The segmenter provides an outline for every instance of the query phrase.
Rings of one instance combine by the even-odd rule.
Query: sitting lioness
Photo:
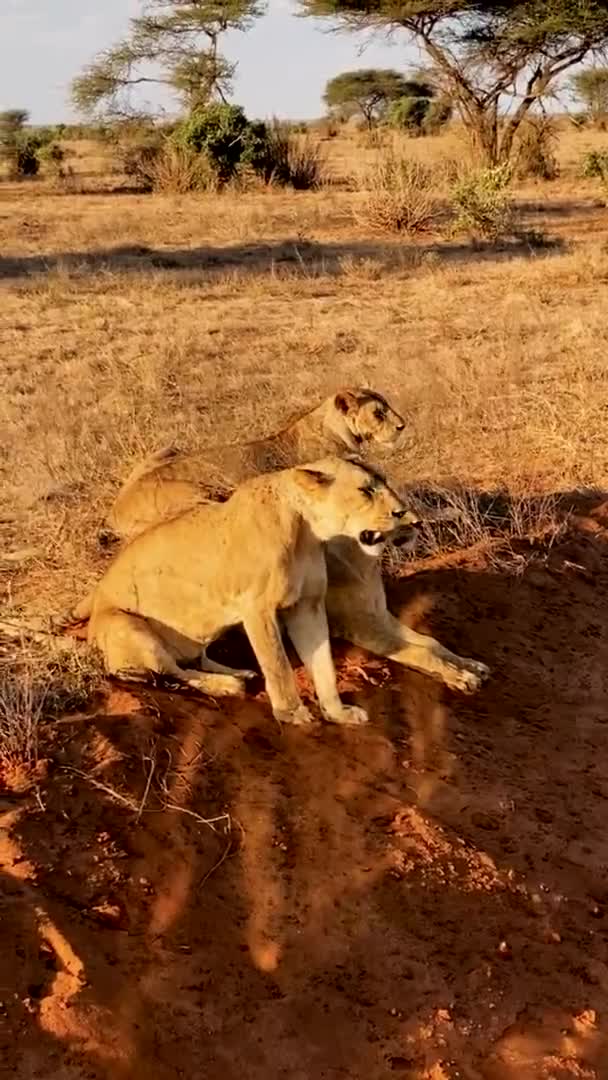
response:
[[[328,458],[317,463],[260,476],[239,486],[227,502],[199,505],[144,532],[119,553],[95,589],[73,612],[75,619],[89,618],[88,639],[102,651],[108,673],[137,679],[152,673],[168,675],[192,687],[213,695],[238,693],[251,672],[230,669],[207,658],[206,647],[229,627],[242,623],[262,670],[274,715],[280,721],[301,724],[310,722],[311,716],[300,700],[295,679],[282,642],[282,624],[311,675],[324,718],[341,724],[365,724],[367,717],[363,709],[343,704],[338,695],[329,639],[325,603],[327,579],[324,543],[338,537],[348,539],[371,560],[377,559],[396,524],[413,524],[417,519],[377,473],[351,460]],[[187,667],[196,661],[201,671]]]
[[[360,453],[369,443],[390,450],[396,450],[404,439],[405,422],[376,391],[351,387],[333,395],[320,405],[274,435],[248,443],[212,447],[198,453],[187,454],[171,448],[153,453],[134,469],[121,488],[109,513],[100,539],[107,541],[111,537],[132,539],[147,528],[209,498],[226,497],[237,483],[256,475],[289,467],[327,455],[343,456],[355,452]]]

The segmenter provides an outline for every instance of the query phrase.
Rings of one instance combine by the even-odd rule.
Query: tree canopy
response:
[[[165,85],[178,93],[189,112],[215,99],[226,100],[236,67],[219,53],[219,40],[222,34],[232,30],[246,30],[264,10],[264,0],[146,0],[143,14],[130,20],[130,33],[127,38],[100,54],[72,83],[72,101],[82,112],[91,113],[99,109],[114,115],[130,115],[134,112],[128,92],[134,87],[149,84]]]
[[[482,0],[300,0],[303,14],[329,19],[336,27],[363,31],[404,32],[425,50],[435,78],[457,106],[463,120],[490,162],[507,159],[513,151],[515,137],[530,109],[549,92],[560,75],[592,54],[601,54],[608,44],[608,3],[603,0],[498,0],[489,3]]]
[[[389,69],[359,69],[341,73],[328,81],[324,95],[324,101],[329,108],[361,113],[369,127],[385,112],[389,103],[406,96],[432,96],[432,90],[425,86],[430,92],[425,95],[421,84],[407,78],[399,72]]]
[[[575,97],[586,107],[593,120],[597,123],[605,124],[608,113],[608,67],[591,67],[583,70],[574,75],[571,81],[571,87]]]

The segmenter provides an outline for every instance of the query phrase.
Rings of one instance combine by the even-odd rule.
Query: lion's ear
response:
[[[357,396],[350,391],[346,390],[340,392],[335,395],[334,402],[336,409],[346,415],[350,410],[356,406],[357,402]]]
[[[313,493],[317,492],[330,486],[335,482],[335,477],[329,474],[316,469],[300,468],[294,470],[296,481],[307,491]]]

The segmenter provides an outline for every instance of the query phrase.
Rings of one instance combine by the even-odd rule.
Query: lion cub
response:
[[[378,392],[364,388],[347,388],[333,395],[274,435],[251,442],[211,447],[197,453],[186,453],[170,448],[152,454],[136,467],[126,479],[109,512],[100,540],[106,542],[112,538],[132,539],[147,528],[211,497],[228,496],[235,485],[255,475],[289,467],[330,455],[342,456],[361,451],[370,444],[394,452],[404,440],[405,422]]]
[[[381,554],[385,540],[398,524],[414,524],[417,520],[379,474],[351,459],[326,458],[317,463],[260,476],[242,484],[226,503],[202,504],[141,534],[119,553],[91,595],[73,613],[76,619],[90,618],[87,638],[101,649],[109,673],[138,679],[151,673],[166,674],[194,688],[213,695],[238,693],[251,672],[230,669],[207,658],[206,647],[229,627],[242,623],[262,670],[274,715],[280,721],[305,725],[312,717],[300,700],[295,679],[282,642],[281,629],[283,625],[311,676],[324,718],[341,724],[362,724],[368,720],[363,709],[343,704],[338,695],[325,607],[327,579],[324,543],[338,537],[349,539],[374,560]],[[201,671],[188,667],[197,660]]]

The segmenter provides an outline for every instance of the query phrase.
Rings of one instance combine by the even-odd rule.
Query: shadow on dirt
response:
[[[28,1069],[16,1039],[4,1048],[9,1075],[168,1079],[198,1075],[253,1080],[436,1078],[604,1077],[608,1047],[608,890],[604,873],[608,860],[608,649],[606,507],[580,507],[576,527],[516,576],[496,572],[474,551],[457,553],[390,585],[391,606],[411,627],[434,634],[451,648],[490,663],[494,677],[477,696],[465,699],[418,675],[336,645],[341,690],[367,705],[372,723],[365,729],[276,730],[263,697],[216,707],[180,693],[114,690],[101,710],[56,724],[47,734],[54,771],[44,793],[11,827],[12,839],[31,869],[28,898],[35,894],[58,930],[82,966],[84,984],[66,1000],[55,983],[27,1006],[18,960],[3,967],[4,998],[28,1048]],[[29,951],[39,948],[40,930],[25,908],[22,929]],[[50,1037],[65,1071],[47,1069]]]
[[[339,243],[315,243],[297,238],[278,242],[203,247],[187,249],[155,249],[140,245],[121,246],[95,251],[51,253],[44,255],[0,256],[0,279],[15,280],[57,272],[85,275],[105,271],[128,274],[166,271],[187,282],[193,275],[225,273],[231,271],[247,274],[294,272],[297,276],[310,277],[331,274],[339,275],[345,271],[345,260],[349,273],[351,260],[375,260],[387,270],[414,267],[427,257],[444,261],[523,258],[561,253],[567,246],[561,239],[524,238],[503,244],[464,244],[450,243],[414,244],[397,241],[393,243],[353,242]]]

